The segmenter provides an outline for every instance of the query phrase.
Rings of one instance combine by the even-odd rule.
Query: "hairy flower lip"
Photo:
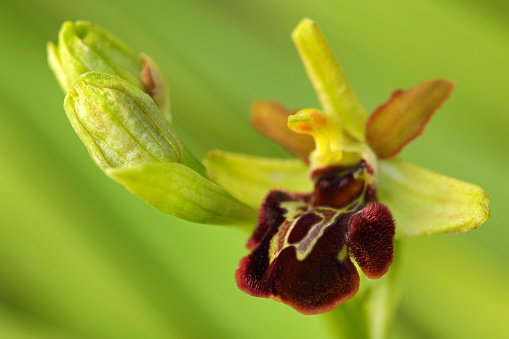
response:
[[[355,295],[359,288],[360,277],[349,255],[350,249],[360,268],[370,278],[379,278],[387,272],[393,257],[394,222],[388,208],[377,202],[371,202],[377,198],[374,193],[367,190],[366,178],[359,173],[367,171],[364,160],[356,166],[348,167],[333,166],[320,171],[314,178],[317,183],[314,197],[310,195],[300,195],[274,190],[268,194],[261,208],[258,226],[246,246],[252,252],[240,261],[235,276],[238,287],[244,292],[253,296],[268,298],[285,303],[302,314],[317,314],[330,311]],[[330,203],[329,199],[318,199],[322,187],[333,190],[329,192],[343,197],[332,200],[342,202],[337,206]],[[357,189],[353,192],[348,188],[349,182],[357,182],[362,181],[362,192]],[[377,227],[381,221],[381,230]]]
[[[351,254],[365,275],[371,279],[377,279],[386,274],[393,261],[393,256],[394,250],[393,245],[393,241],[395,234],[395,223],[389,209],[384,205],[378,202],[369,202],[365,207],[354,214],[350,220],[348,234],[348,244]]]

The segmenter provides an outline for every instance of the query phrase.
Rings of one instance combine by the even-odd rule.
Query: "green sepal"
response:
[[[105,171],[108,176],[125,186],[128,190],[142,199],[152,206],[167,214],[196,223],[234,225],[242,226],[247,224],[256,225],[257,211],[240,201],[221,187],[206,179],[185,165],[178,163],[148,163],[125,168],[110,168]]]
[[[77,21],[76,23],[66,22],[62,25],[59,35],[58,47],[50,43],[48,45],[48,61],[65,93],[70,91],[74,82],[80,75],[92,71],[106,73],[121,77],[141,89],[146,90],[140,76],[141,66],[138,56],[121,41],[99,26],[86,21]]]
[[[368,115],[367,111],[357,98],[334,56],[324,36],[318,27],[312,20],[305,18],[298,25],[294,30],[292,34],[292,38],[297,48],[308,75],[317,94],[325,114],[329,117],[333,117],[339,120],[340,123],[348,132],[359,140],[364,140],[364,130]]]
[[[68,93],[72,86],[69,82],[69,80],[65,72],[64,67],[60,59],[60,55],[58,47],[52,42],[48,42],[47,44],[48,64],[50,68],[53,72],[58,82],[64,93]]]
[[[378,194],[379,201],[388,206],[396,221],[396,238],[400,239],[431,235],[446,232],[463,232],[476,228],[489,218],[490,212],[488,208],[489,198],[486,192],[476,185],[464,182],[432,172],[397,158],[379,161]]]
[[[273,189],[284,190],[295,192],[309,193],[313,190],[313,185],[309,177],[308,167],[302,162],[296,159],[273,159],[240,154],[230,153],[217,150],[208,153],[205,158],[204,162],[209,178],[234,194],[241,200],[254,208],[258,208],[269,191]]]
[[[90,72],[79,77],[74,86],[65,99],[64,106],[68,117],[73,127],[97,165],[104,169],[111,167],[126,167],[141,163],[158,162],[181,162],[183,158],[183,146],[172,126],[163,116],[150,96],[128,82],[118,77],[103,73]]]

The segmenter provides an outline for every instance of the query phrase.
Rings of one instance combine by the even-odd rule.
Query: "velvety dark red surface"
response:
[[[315,195],[306,195],[277,191],[270,191],[262,205],[258,226],[246,246],[253,251],[240,261],[235,277],[240,289],[253,296],[271,298],[289,305],[303,314],[316,314],[330,311],[357,293],[360,278],[350,256],[351,254],[366,275],[371,278],[377,278],[386,273],[392,261],[393,251],[394,223],[388,208],[376,201],[376,187],[368,185],[363,178],[367,169],[363,161],[357,165],[347,168],[335,167],[315,173]],[[299,202],[300,209],[289,211],[287,202]]]
[[[377,202],[370,202],[363,209],[353,215],[349,222],[348,240],[348,244],[351,254],[365,275],[373,279],[383,276],[388,270],[393,260],[393,241],[395,233],[395,225],[391,214],[388,208],[384,205]]]

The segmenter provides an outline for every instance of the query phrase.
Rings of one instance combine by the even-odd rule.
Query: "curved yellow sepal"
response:
[[[318,27],[312,20],[305,17],[297,26],[292,33],[292,39],[297,48],[310,80],[317,94],[322,107],[326,116],[338,119],[341,124],[346,131],[359,140],[364,141],[365,139],[364,132],[368,114],[366,110],[357,97],[351,87],[329,46],[324,36]]]

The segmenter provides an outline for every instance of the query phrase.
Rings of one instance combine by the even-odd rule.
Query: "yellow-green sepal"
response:
[[[241,200],[254,208],[258,208],[269,191],[273,189],[286,190],[293,192],[297,192],[308,193],[312,191],[313,185],[309,177],[308,168],[304,163],[296,159],[273,159],[240,154],[230,153],[217,150],[208,153],[204,160],[204,164],[206,168],[209,178],[234,194]]]
[[[292,34],[292,38],[297,48],[308,75],[317,94],[323,109],[326,116],[338,119],[343,128],[359,140],[365,140],[364,132],[368,114],[365,108],[357,98],[334,56],[324,36],[318,27],[312,20],[305,18],[298,25],[294,30]]]
[[[395,158],[379,161],[378,194],[379,201],[388,206],[396,221],[396,238],[400,239],[431,235],[446,232],[463,232],[476,228],[489,218],[490,212],[488,208],[489,198],[486,192],[478,186],[435,173],[412,164],[400,159]]]
[[[257,218],[257,210],[246,205],[224,189],[205,178],[185,165],[178,163],[148,163],[122,168],[110,168],[105,170],[106,174],[113,179],[125,186],[128,190],[142,199],[152,206],[163,212],[182,219],[198,223],[225,225],[255,225]]]

